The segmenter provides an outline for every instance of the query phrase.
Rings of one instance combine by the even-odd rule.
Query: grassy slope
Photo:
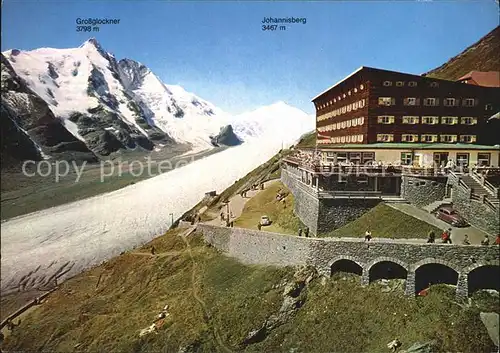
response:
[[[277,329],[263,342],[244,348],[238,345],[252,329],[258,328],[269,315],[280,310],[282,289],[272,288],[277,284],[292,277],[292,269],[254,266],[246,266],[219,254],[212,248],[204,246],[198,236],[190,239],[191,257],[183,240],[178,235],[178,229],[152,241],[157,251],[157,257],[127,253],[67,281],[47,301],[26,316],[19,327],[6,339],[3,349],[24,351],[139,352],[178,352],[179,347],[191,345],[198,352],[213,352],[221,349],[220,344],[233,351],[262,352],[289,352],[293,348],[298,352],[387,352],[386,344],[395,337],[399,337],[405,349],[416,341],[439,340],[440,351],[487,352],[493,348],[485,330],[479,320],[479,308],[471,308],[464,311],[450,300],[455,294],[446,287],[435,286],[428,297],[413,299],[404,297],[402,292],[383,293],[376,283],[364,288],[359,285],[359,278],[336,276],[322,284],[319,278],[310,283],[306,303],[292,320]],[[148,327],[165,304],[169,304],[170,315],[157,333],[141,338],[137,337],[140,329]],[[203,306],[195,300],[194,293],[202,300]],[[150,244],[139,251],[147,252]],[[498,302],[494,307],[498,313]]]
[[[429,232],[434,231],[438,235],[441,231],[440,229],[427,223],[403,213],[384,204],[380,204],[367,212],[357,219],[344,226],[325,235],[326,236],[350,236],[359,237],[364,236],[365,230],[371,230],[373,237],[398,238],[427,238]]]
[[[316,131],[313,131],[303,136],[297,145],[297,148],[311,147],[315,147],[316,145]]]
[[[496,27],[495,29],[458,55],[452,58],[447,62],[441,66],[427,73],[426,76],[451,80],[455,80],[473,70],[482,71],[500,71],[500,61],[498,58],[498,54],[500,51],[500,27]]]
[[[340,236],[363,237],[366,230],[371,229],[373,237],[398,238],[427,238],[429,231],[434,231],[439,235],[440,229],[383,204],[380,204],[367,212],[359,218],[351,222],[343,227],[326,234],[322,234],[319,236]],[[263,230],[288,234],[297,234],[298,228],[305,228],[301,221],[293,214],[294,204],[294,197],[282,183],[278,182],[255,196],[247,202],[240,217],[235,221],[234,225],[238,227],[256,229],[258,221],[262,215],[268,215],[274,223],[270,226],[264,227]],[[276,201],[275,196],[280,189],[288,193],[286,209],[281,202]]]
[[[277,182],[266,189],[262,191],[247,202],[244,207],[242,214],[233,224],[237,227],[256,229],[262,215],[268,215],[273,223],[269,226],[263,227],[263,230],[274,232],[289,234],[297,234],[299,228],[305,228],[301,221],[293,215],[294,204],[294,200],[293,196],[285,186],[281,182]],[[285,209],[283,203],[276,200],[276,193],[281,190],[288,195],[286,198],[286,207]]]

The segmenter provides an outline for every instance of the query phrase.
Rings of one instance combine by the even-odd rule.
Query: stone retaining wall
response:
[[[357,263],[363,270],[362,283],[368,284],[370,279],[370,270],[372,266],[383,261],[388,261],[401,265],[407,272],[407,282],[406,291],[407,295],[413,295],[415,290],[415,273],[418,268],[427,264],[441,264],[454,270],[458,275],[457,296],[462,297],[467,296],[468,291],[467,282],[467,275],[474,269],[488,265],[499,266],[500,247],[495,245],[487,246],[470,246],[443,244],[435,244],[395,241],[388,239],[375,239],[369,243],[357,238],[307,238],[240,228],[228,228],[199,224],[198,228],[203,234],[205,241],[209,243],[224,253],[239,260],[244,263],[250,264],[273,265],[277,266],[312,265],[323,275],[330,276],[331,267],[336,261],[345,259]]]
[[[377,205],[381,201],[377,199],[321,199],[319,203],[318,222],[318,233],[325,233],[341,227],[360,217],[366,212]]]
[[[319,201],[317,197],[310,191],[308,187],[304,185],[290,172],[288,170],[282,169],[281,176],[281,180],[290,190],[294,196],[295,202],[295,206],[294,211],[296,215],[309,229],[311,234],[316,235],[318,231]]]
[[[408,176],[402,176],[401,193],[401,197],[402,197],[415,206],[422,207],[430,204],[436,201],[441,200],[445,197],[446,189],[446,179],[442,180],[438,178],[426,178],[420,177],[420,178]]]
[[[452,200],[453,208],[457,210],[469,223],[495,236],[500,233],[500,212],[497,210],[493,210],[481,202],[475,200],[471,200],[468,192],[458,185],[450,178],[449,184],[453,187]]]

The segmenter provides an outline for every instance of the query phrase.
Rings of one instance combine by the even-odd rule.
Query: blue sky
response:
[[[498,25],[498,5],[494,0],[474,1],[394,1],[244,2],[220,1],[216,2],[184,1],[42,1],[4,0],[2,12],[2,50],[15,48],[26,50],[42,47],[68,48],[78,46],[91,36],[95,36],[105,49],[120,59],[126,57],[144,63],[167,84],[177,84],[231,113],[239,113],[281,100],[312,114],[313,108],[310,99],[362,65],[419,74],[438,66],[476,41]],[[104,17],[120,19],[120,25],[100,25],[100,31],[92,34],[77,32],[75,20],[79,18]],[[263,31],[261,22],[264,17],[290,17],[307,18],[306,24],[289,24],[284,31]]]

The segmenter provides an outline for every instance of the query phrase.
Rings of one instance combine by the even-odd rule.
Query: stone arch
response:
[[[367,277],[368,275],[367,281],[368,283],[378,279],[406,279],[408,274],[409,265],[405,262],[393,257],[380,257],[370,262],[366,265]]]
[[[467,292],[466,292],[468,296],[472,295],[475,291],[483,289],[494,289],[500,292],[500,265],[499,261],[488,261],[486,262],[475,263],[465,268],[462,273],[466,278]]]
[[[333,259],[328,263],[330,269],[330,273],[331,277],[335,272],[345,272],[354,273],[361,276],[363,272],[364,263],[360,262],[357,258],[352,256],[345,255],[343,256],[338,256]]]
[[[412,265],[410,269],[414,272],[415,280],[415,292],[418,293],[423,289],[428,287],[429,284],[450,284],[456,286],[458,285],[459,277],[460,273],[453,264],[448,261],[435,258],[426,258]]]

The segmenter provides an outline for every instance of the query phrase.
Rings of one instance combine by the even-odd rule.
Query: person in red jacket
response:
[[[500,234],[496,236],[495,244],[498,245],[500,245]]]

